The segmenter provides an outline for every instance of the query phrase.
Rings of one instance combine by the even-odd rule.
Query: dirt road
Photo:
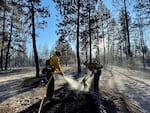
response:
[[[137,113],[149,113],[150,111],[150,106],[149,108],[150,102],[149,103],[150,97],[150,73],[148,73],[136,70],[132,70],[115,66],[111,67],[110,67],[103,71],[103,74],[101,80],[102,82],[101,87],[105,87],[106,90],[108,90],[107,92],[113,91],[116,94],[120,94],[118,95],[122,96],[125,101],[127,108],[131,111]]]

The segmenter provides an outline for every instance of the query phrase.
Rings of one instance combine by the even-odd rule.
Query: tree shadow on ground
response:
[[[5,71],[0,71],[0,77],[4,77],[13,75],[14,76],[20,74],[24,74],[28,72],[30,70],[31,71],[33,69],[23,68],[21,69],[13,69]]]
[[[0,89],[0,102],[2,102],[9,98],[25,92],[29,91],[34,88],[41,86],[41,80],[45,81],[45,78],[43,77],[38,78],[34,77],[30,77],[28,78],[24,78],[16,80],[10,80],[5,82],[1,82]]]
[[[141,81],[131,77],[128,75],[124,73],[120,72],[118,73],[123,74],[121,75],[125,76],[130,79],[140,83],[146,85],[144,86],[150,87],[150,85],[145,83],[146,82]]]
[[[140,71],[145,73],[150,74],[150,66],[146,66],[144,69],[144,66],[140,65],[135,65],[132,67],[124,65],[118,65],[116,64],[114,65],[120,67],[131,70]]]

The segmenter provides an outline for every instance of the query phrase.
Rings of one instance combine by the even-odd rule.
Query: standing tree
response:
[[[118,33],[117,37],[119,40],[118,44],[119,43],[120,45],[118,46],[118,50],[120,48],[120,50],[124,52],[126,56],[127,65],[128,63],[129,65],[134,64],[132,57],[133,54],[131,50],[131,40],[132,42],[131,38],[132,34],[131,29],[132,31],[131,26],[131,20],[130,13],[128,13],[132,10],[130,10],[132,7],[133,3],[130,2],[132,1],[126,0],[112,0],[113,4],[114,8],[115,6],[116,11],[115,16],[117,16],[118,18],[118,13],[116,12],[119,12],[119,19]],[[119,47],[121,46],[121,48]],[[123,56],[124,58],[124,55]]]
[[[127,49],[127,56],[131,57],[132,56],[130,44],[130,40],[129,27],[129,22],[127,10],[126,4],[126,0],[124,0],[124,7],[125,21],[125,26],[127,37],[127,41],[126,39],[127,43],[127,47],[126,45]]]
[[[143,28],[149,28],[150,22],[150,1],[148,0],[144,0],[142,1],[136,0],[134,7],[134,11],[135,11],[137,17],[135,22],[134,25],[135,28],[138,28],[139,33],[138,31],[140,38],[139,36],[140,40],[140,43],[139,41],[140,45],[139,46],[142,53],[143,64],[144,70],[145,68],[145,55],[148,50],[148,49],[145,42],[144,35],[145,32],[146,34],[146,29]],[[147,35],[145,36],[146,38],[147,36]]]
[[[121,45],[125,54],[126,54],[127,60],[128,58],[128,57],[132,55],[131,52],[132,51],[128,48],[130,48],[129,44],[130,46],[130,41],[128,37],[129,37],[128,34],[129,36],[128,32],[130,31],[126,30],[130,28],[129,27],[127,29],[126,21],[128,22],[128,27],[129,25],[130,22],[131,24],[131,19],[129,15],[129,13],[125,14],[124,8],[122,8],[122,9],[119,16],[120,30],[120,37],[118,37],[120,41],[119,42]],[[125,15],[127,15],[127,20],[126,20],[126,16]]]
[[[8,29],[9,33],[8,37],[8,41],[7,45],[5,63],[5,70],[7,70],[8,64],[9,63],[11,63],[7,61],[9,60],[10,62],[11,55],[12,57],[14,53],[11,54],[11,49],[15,49],[15,46],[18,45],[18,46],[20,48],[16,49],[16,51],[21,53],[25,53],[25,47],[22,47],[26,45],[24,45],[20,44],[24,41],[20,38],[17,37],[21,37],[21,32],[22,32],[24,28],[22,27],[23,23],[24,22],[20,19],[24,16],[22,15],[23,13],[22,9],[18,9],[19,6],[15,5],[13,1],[9,1],[8,3],[10,11],[9,14],[10,12],[10,19],[6,19],[8,20],[8,25],[6,25],[10,27],[7,27],[11,29]],[[12,42],[15,42],[18,41],[18,44],[16,44],[16,45]],[[16,39],[18,38],[19,40]]]
[[[108,23],[109,17],[110,19],[110,11],[107,9],[102,0],[100,0],[98,7],[98,11],[97,9],[98,13],[99,19],[100,33],[99,38],[101,38],[103,43],[103,63],[105,66],[106,60],[106,49],[105,45],[107,44],[105,44],[106,40],[105,42],[105,37],[107,36],[105,32],[107,31]]]
[[[5,70],[7,70],[8,58],[9,53],[12,39],[12,35],[13,27],[13,19],[14,11],[14,7],[12,10],[12,14],[11,18],[10,22],[11,20],[10,25],[10,35],[8,40],[8,44],[7,48],[6,57]]]
[[[1,37],[2,35],[1,43],[1,47],[2,45],[1,50],[1,55],[0,62],[1,70],[3,70],[3,66],[4,62],[3,64],[4,59],[3,61],[4,51],[5,45],[5,41],[7,41],[7,37],[6,26],[6,19],[7,21],[6,17],[7,19],[6,14],[9,10],[9,9],[5,0],[4,0],[0,2],[1,4],[0,8],[0,12],[3,12],[3,16],[1,18],[3,19],[1,20],[3,24],[2,26],[2,30],[1,35],[2,33]]]
[[[67,0],[69,1],[63,0],[54,0],[55,4],[56,2],[56,7],[59,12],[59,13],[61,17],[62,18],[60,23],[58,25],[59,29],[58,34],[61,36],[59,37],[67,38],[71,38],[75,40],[76,40],[76,48],[77,58],[78,72],[78,76],[81,71],[80,59],[79,46],[80,48],[79,43],[79,25],[80,19],[79,17],[81,4],[80,0],[76,1],[77,0]]]
[[[92,18],[91,19],[91,15],[94,13],[96,13],[95,10],[96,12],[95,8],[96,9],[97,0],[90,0],[86,3],[89,3],[87,4],[88,8],[87,6],[88,10],[88,17],[89,23],[88,21],[89,27],[89,37],[90,51],[90,62],[92,62],[92,39],[91,32],[92,32],[91,29],[92,31],[91,27],[93,23],[94,25],[94,20],[96,19]]]
[[[43,19],[48,17],[50,16],[49,12],[48,7],[42,7],[41,2],[41,0],[25,0],[22,6],[22,7],[26,8],[23,10],[27,13],[25,13],[26,17],[25,23],[28,25],[29,29],[32,28],[30,33],[32,38],[33,49],[34,53],[34,57],[36,65],[36,77],[39,77],[39,71],[38,54],[36,46],[36,23],[35,19],[36,17],[43,18]],[[41,27],[39,28],[43,28],[43,26],[47,24],[47,22],[43,20],[43,21],[38,23],[38,25]]]
[[[134,7],[134,9],[137,15],[141,16],[144,22],[144,26],[149,26],[150,24],[150,0],[136,0]]]
[[[80,5],[80,0],[78,0],[77,5],[77,55],[78,69],[78,77],[80,72],[81,72],[80,60],[79,51],[79,46],[80,48],[79,43],[79,30],[80,26],[79,28],[80,23],[79,25],[80,20],[79,16],[80,18],[79,14],[80,16],[80,7],[81,3]]]
[[[31,4],[31,10],[30,8],[31,13],[31,17],[32,23],[31,21],[32,25],[32,38],[33,42],[32,40],[33,44],[34,56],[36,64],[36,77],[39,77],[39,66],[38,59],[38,55],[36,47],[36,42],[35,37],[36,39],[35,35],[35,31],[36,33],[35,28],[35,2],[31,0],[30,2]]]
[[[88,33],[89,39],[89,49],[90,55],[89,53],[90,57],[90,62],[92,62],[92,38],[93,40],[92,36],[93,38],[95,33],[94,31],[97,31],[98,27],[97,29],[96,23],[98,22],[97,14],[96,16],[97,12],[96,14],[96,8],[97,0],[87,0],[89,1],[84,1],[84,8],[83,6],[84,9],[82,15],[83,20],[88,20],[88,22],[84,21],[87,22],[83,24],[87,25],[85,24],[88,23],[87,27],[85,26],[86,29],[88,28],[88,30],[87,35]],[[87,31],[87,30],[84,30],[86,31]]]
[[[61,60],[61,63],[65,64],[66,66],[72,62],[73,62],[75,58],[74,56],[75,55],[71,53],[74,53],[72,50],[71,46],[67,40],[63,38],[59,38],[57,42],[56,43],[56,47],[54,48],[62,53],[62,56],[61,56],[63,60]]]

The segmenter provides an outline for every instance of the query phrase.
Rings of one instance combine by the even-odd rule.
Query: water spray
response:
[[[72,78],[64,76],[64,78],[66,81],[70,86],[72,88],[76,90],[82,91],[83,89],[84,91],[84,85],[81,83],[77,81],[72,79]]]
[[[70,86],[72,88],[75,90],[81,91],[85,91],[85,87],[86,89],[85,84],[85,83],[88,78],[85,78],[80,82],[73,79],[71,77],[63,76],[63,77]],[[38,111],[38,113],[41,113],[42,106],[44,101],[44,98],[46,94],[49,83],[50,84],[52,77],[53,76],[51,76],[47,84],[46,83],[46,88],[43,94],[42,98]]]

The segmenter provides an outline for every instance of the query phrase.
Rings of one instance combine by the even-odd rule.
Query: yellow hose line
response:
[[[53,76],[53,74],[49,79],[48,83],[46,85],[46,89],[43,94],[42,98],[38,112],[39,113],[41,113],[42,106],[44,101],[44,96],[46,95],[49,83],[50,83]]]

